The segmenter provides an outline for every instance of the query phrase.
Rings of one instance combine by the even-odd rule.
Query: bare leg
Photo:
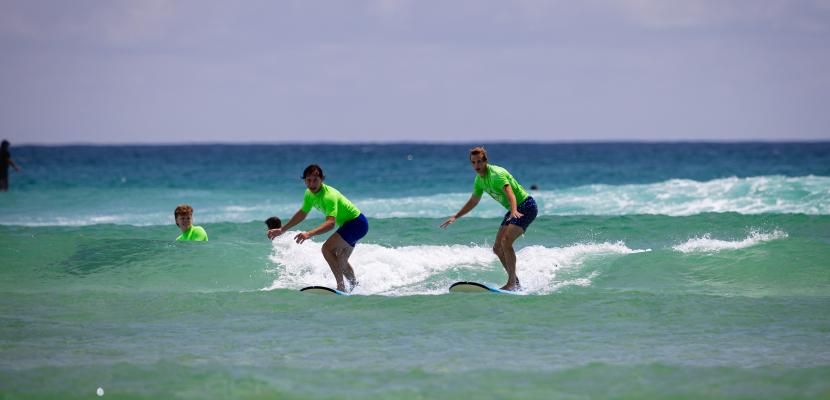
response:
[[[353,250],[352,246],[347,249],[344,249],[339,258],[341,262],[341,270],[345,278],[348,282],[350,286],[348,289],[350,293],[358,283],[353,270],[352,266],[348,263],[348,259],[350,256]]]
[[[504,254],[502,250],[502,242],[505,232],[507,226],[500,226],[495,239],[493,247],[493,251],[497,256],[503,266],[506,265],[506,261],[504,257]]]
[[[507,290],[514,290],[518,289],[518,280],[516,272],[516,256],[513,248],[513,244],[517,238],[521,236],[524,232],[522,228],[516,225],[511,224],[500,228],[500,239],[497,244],[500,245],[501,255],[500,260],[508,276],[508,282],[500,289]]]
[[[357,280],[352,267],[348,261],[349,258],[354,249],[354,248],[350,246],[338,248],[337,257],[340,269],[345,278],[349,285],[348,290],[350,293],[357,284]]]
[[[343,275],[340,269],[334,250],[328,247],[324,244],[322,248],[322,253],[334,276],[336,281],[336,286],[338,290],[345,291],[345,286],[343,282]]]
[[[327,239],[322,248],[322,252],[331,270],[335,277],[337,284],[337,289],[346,292],[344,277],[349,280],[350,286],[349,291],[356,283],[356,279],[352,268],[348,261],[354,248],[344,241],[338,233],[334,233]]]

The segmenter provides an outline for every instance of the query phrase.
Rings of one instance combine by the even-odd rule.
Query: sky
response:
[[[447,142],[540,141],[747,141],[830,140],[830,0],[247,0],[238,2],[191,0],[0,0],[0,136],[18,144],[116,143]]]

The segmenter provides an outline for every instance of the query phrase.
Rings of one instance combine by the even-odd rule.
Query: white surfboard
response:
[[[338,295],[349,296],[349,294],[336,289],[331,288],[322,286],[311,286],[300,289],[301,292],[314,293],[312,294],[334,295]]]
[[[489,292],[505,294],[519,294],[515,291],[504,290],[484,284],[476,282],[456,282],[450,286],[449,291],[451,293],[484,293]]]

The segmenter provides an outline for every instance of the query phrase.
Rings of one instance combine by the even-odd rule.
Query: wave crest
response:
[[[731,177],[703,182],[680,179],[648,184],[607,185],[601,184],[533,192],[539,206],[539,215],[586,215],[609,216],[645,214],[675,216],[686,216],[704,213],[787,214],[830,215],[830,177],[814,176],[795,177],[762,176],[746,178]],[[8,203],[17,205],[0,216],[0,225],[43,226],[80,226],[104,224],[123,224],[139,226],[172,224],[171,210],[180,198],[190,198],[197,209],[197,223],[244,222],[261,221],[273,214],[286,218],[295,213],[300,204],[299,197],[275,195],[268,193],[209,192],[184,195],[176,190],[137,190],[116,190],[91,193],[80,191],[65,193],[13,193]],[[402,197],[374,197],[369,193],[362,197],[357,193],[349,198],[370,218],[443,218],[453,214],[467,201],[470,192]],[[498,218],[506,211],[494,201],[485,198],[469,216],[475,218]]]
[[[350,260],[360,284],[354,291],[358,294],[370,294],[394,296],[413,295],[444,294],[451,283],[462,280],[473,280],[496,284],[505,280],[506,276],[500,263],[489,247],[458,245],[444,246],[426,245],[395,247],[388,247],[372,244],[360,244],[355,250]],[[525,293],[542,294],[553,292],[567,286],[588,286],[599,273],[581,268],[588,261],[646,251],[629,249],[623,242],[611,243],[587,243],[558,248],[531,246],[523,248],[517,252],[519,274]],[[322,243],[307,241],[299,246],[291,240],[296,232],[288,232],[273,240],[273,251],[269,259],[277,266],[270,271],[276,273],[277,277],[271,285],[263,290],[286,288],[295,289],[312,285],[334,286],[334,277],[320,253]]]
[[[540,215],[633,215],[642,214],[684,216],[706,213],[733,212],[743,214],[786,213],[817,215],[830,214],[830,177],[807,176],[803,177],[766,176],[746,178],[731,177],[703,182],[681,179],[674,179],[658,183],[644,184],[610,185],[598,184],[532,193],[540,208]],[[373,218],[418,217],[440,218],[453,214],[470,197],[466,192],[403,198],[376,198],[357,201],[358,206]],[[470,216],[492,218],[504,215],[504,209],[492,201],[483,201]]]
[[[741,240],[733,241],[712,239],[710,234],[690,239],[686,242],[672,247],[673,250],[683,253],[712,253],[727,250],[733,250],[747,248],[765,242],[788,238],[788,233],[779,230],[769,233],[763,233],[756,231],[751,232],[747,237]]]

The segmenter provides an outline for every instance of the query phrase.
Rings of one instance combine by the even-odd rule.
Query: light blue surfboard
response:
[[[475,282],[456,282],[450,286],[449,291],[451,293],[484,293],[489,292],[505,294],[519,294],[515,291],[504,290],[484,284]]]
[[[334,295],[338,295],[349,296],[349,294],[336,289],[331,288],[322,286],[311,286],[300,289],[301,292],[314,293],[312,294]]]

